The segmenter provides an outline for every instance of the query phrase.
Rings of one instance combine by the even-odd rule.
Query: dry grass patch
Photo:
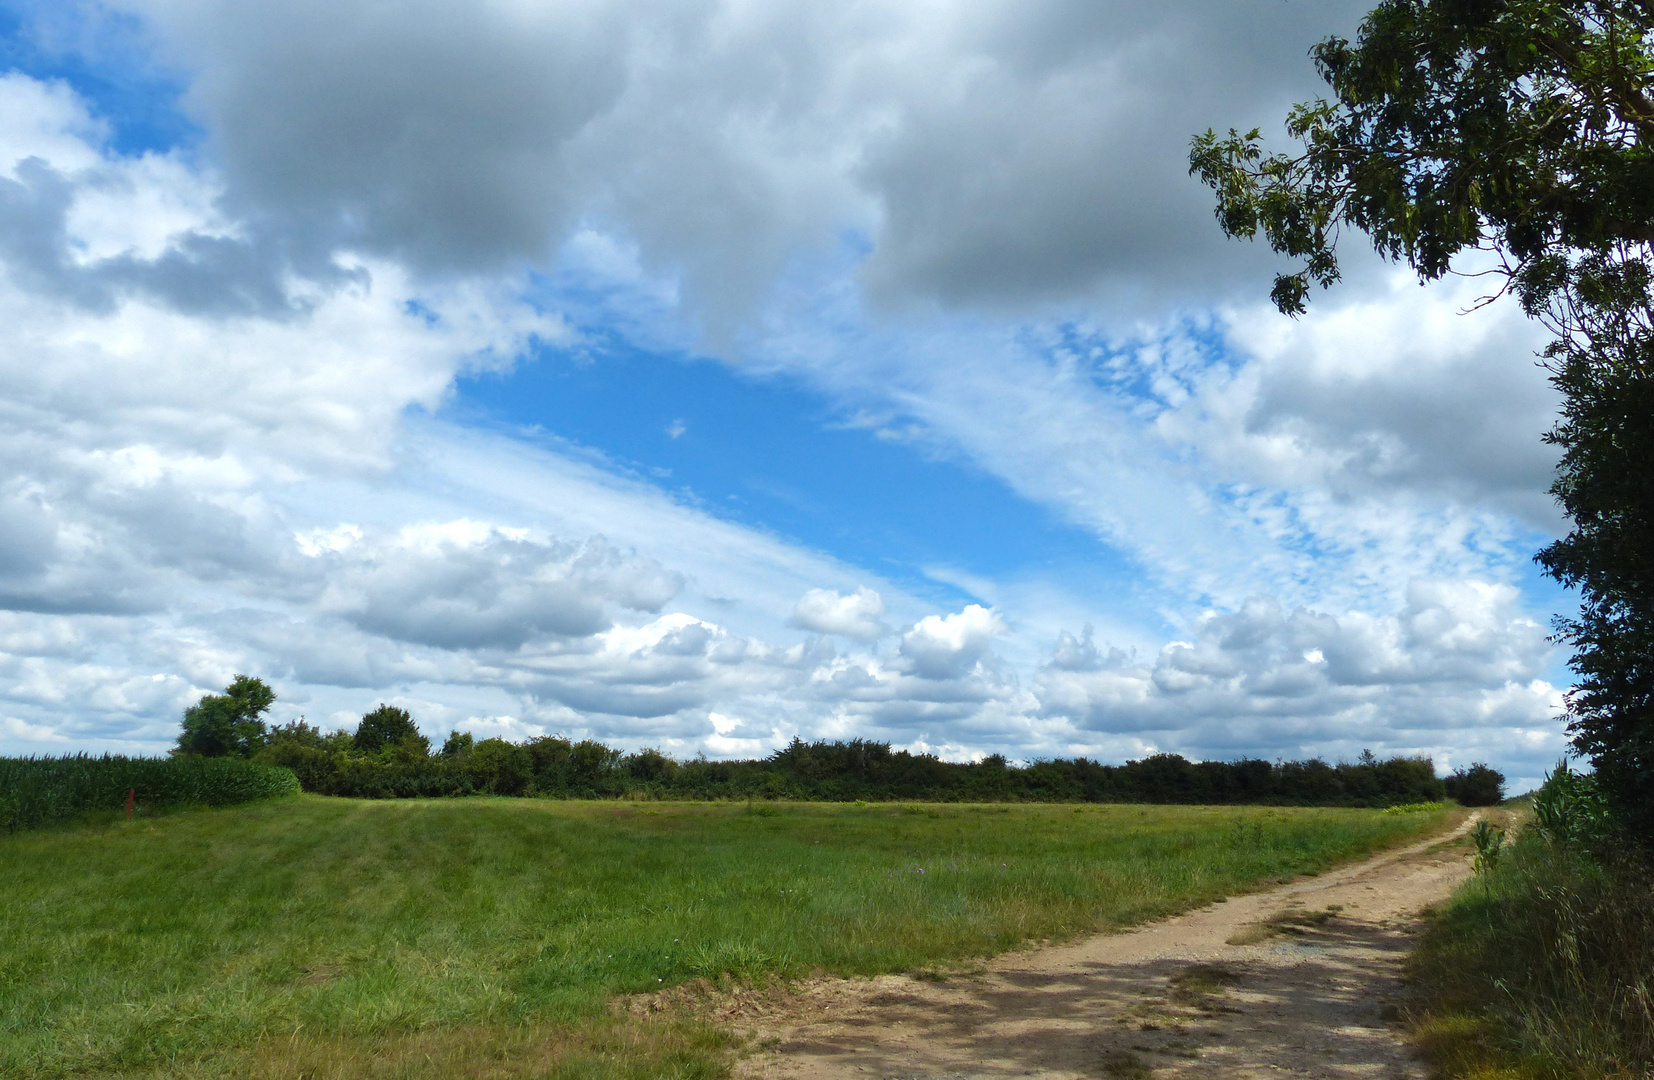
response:
[[[1241,976],[1230,967],[1220,964],[1193,964],[1172,978],[1168,999],[1174,1003],[1194,1008],[1207,1013],[1239,1011],[1222,1003],[1221,998],[1229,988],[1240,981]]]
[[[1342,909],[1342,905],[1329,905],[1326,909],[1313,911],[1293,909],[1277,913],[1262,921],[1244,926],[1226,940],[1227,945],[1240,946],[1258,944],[1278,936],[1299,936],[1326,925],[1335,919]]]
[[[1101,1063],[1104,1073],[1115,1080],[1147,1080],[1153,1074],[1153,1067],[1136,1053],[1129,1050],[1118,1050],[1106,1054]]]

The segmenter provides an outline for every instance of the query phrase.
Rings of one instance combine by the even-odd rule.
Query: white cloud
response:
[[[890,633],[888,626],[881,621],[886,612],[883,600],[878,592],[862,586],[846,596],[830,589],[811,589],[800,598],[787,624],[822,634],[834,634],[862,641],[873,641]]]
[[[598,536],[583,545],[531,540],[517,531],[463,521],[407,527],[381,544],[356,543],[328,557],[331,565],[319,569],[328,583],[317,609],[342,615],[359,628],[399,640],[447,648],[516,647],[541,634],[569,637],[590,636],[610,627],[609,606],[655,612],[682,588],[682,579],[651,560],[619,552]]]
[[[0,175],[15,177],[17,165],[31,156],[55,162],[68,169],[83,169],[101,163],[97,148],[106,134],[106,125],[92,117],[72,90],[61,83],[42,82],[16,72],[0,75]]]
[[[1462,759],[1453,749],[1470,730],[1500,728],[1536,743],[1495,755],[1535,769],[1539,759],[1559,751],[1560,690],[1542,677],[1552,649],[1544,629],[1522,610],[1517,590],[1490,582],[1414,580],[1401,610],[1387,616],[1285,609],[1270,598],[1252,598],[1237,611],[1210,614],[1196,625],[1192,640],[1171,642],[1149,663],[1124,654],[1100,655],[1087,638],[1061,637],[1035,688],[1046,715],[1066,717],[1082,730],[1145,735],[1162,749],[1223,747],[1225,753],[1270,757],[1295,741],[1300,752],[1349,757],[1366,745],[1434,754],[1444,760]]]
[[[1459,320],[1463,290],[1398,291],[1382,280],[1290,327],[1253,309],[1132,324],[980,314],[1088,296],[1100,310],[1258,267],[1222,244],[1180,162],[1187,131],[1278,104],[1295,77],[1273,62],[1316,36],[1296,7],[1269,15],[1194,4],[1125,9],[1039,5],[488,9],[463,20],[438,4],[397,12],[292,4],[276,13],[161,2],[137,7],[193,80],[187,99],[209,132],[199,156],[114,154],[102,125],[63,87],[0,77],[0,581],[0,748],[164,749],[184,704],[243,670],[277,682],[282,712],[342,725],[379,699],[408,702],[434,731],[567,732],[688,753],[759,753],[792,737],[875,737],[952,754],[1344,754],[1362,746],[1534,762],[1559,746],[1545,637],[1513,585],[1533,529],[1549,528],[1537,436],[1552,398],[1527,360],[1529,329],[1497,311]],[[1011,582],[946,568],[929,573],[993,604],[951,610],[858,568],[677,501],[590,453],[433,421],[460,372],[505,366],[539,343],[575,343],[579,330],[526,297],[549,252],[568,238],[586,292],[620,294],[622,332],[644,341],[691,341],[688,323],[752,313],[730,354],[752,369],[801,375],[890,439],[969,463],[1092,532],[1143,578],[1141,611],[1098,601],[1061,581]],[[883,302],[973,304],[978,314],[867,317],[858,278]],[[1208,121],[1213,86],[1239,73],[1239,86]],[[1106,628],[1056,636],[1057,611]]]
[[[0,717],[0,725],[11,738],[26,742],[67,744],[71,740],[54,729],[43,725],[31,724],[13,717]]]
[[[987,655],[993,638],[1005,632],[1005,627],[997,612],[972,603],[958,613],[942,616],[932,615],[920,620],[901,637],[900,654],[910,662],[915,673],[927,678],[946,678],[970,669]]]
[[[1101,6],[1067,0],[832,5],[652,2],[455,6],[430,0],[397,5],[292,3],[262,10],[181,0],[125,0],[166,64],[190,79],[185,105],[206,129],[235,207],[321,252],[343,245],[434,271],[491,269],[540,258],[583,221],[607,221],[642,244],[648,264],[683,272],[689,289],[726,316],[750,308],[799,249],[833,245],[846,228],[867,235],[874,249],[864,280],[887,299],[996,304],[1205,290],[1267,265],[1259,252],[1223,242],[1211,224],[1207,193],[1186,175],[1187,138],[1210,126],[1279,125],[1284,103],[1321,89],[1305,53],[1323,35],[1352,32],[1366,5],[1352,1],[1243,7],[1204,0]]]

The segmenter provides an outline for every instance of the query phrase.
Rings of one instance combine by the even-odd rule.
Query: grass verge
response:
[[[1449,1080],[1595,1080],[1654,1077],[1654,876],[1647,866],[1620,856],[1592,856],[1527,829],[1491,868],[1459,889],[1449,902],[1431,914],[1430,926],[1410,961],[1411,1002],[1408,1015],[1415,1040],[1441,1076]]]
[[[9,885],[0,920],[0,1076],[30,1080],[75,1076],[713,1076],[726,1053],[717,1033],[668,1021],[611,1016],[609,998],[691,980],[910,970],[1156,917],[1299,873],[1314,872],[1445,825],[1449,812],[1394,815],[1362,810],[1105,806],[899,806],[568,803],[507,799],[369,802],[302,796],[291,800],[0,839],[0,879]]]

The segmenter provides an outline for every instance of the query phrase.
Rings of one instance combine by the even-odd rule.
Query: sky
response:
[[[201,0],[0,0],[0,466],[0,754],[164,753],[187,705],[245,672],[276,688],[273,718],[347,729],[380,701],[408,709],[427,735],[580,736],[687,757],[761,757],[793,739],[871,738],[949,758],[1298,758],[1427,753],[1442,772],[1481,760],[1527,787],[1566,750],[1561,713],[1569,673],[1549,623],[1573,604],[1531,561],[1565,526],[1549,496],[1557,399],[1535,357],[1544,334],[1472,276],[1425,284],[1344,238],[1346,279],[1290,320],[1266,302],[1277,261],[1263,245],[1226,241],[1186,160],[1189,137],[1208,128],[1280,131],[1287,107],[1321,92],[1307,50],[1358,26],[1364,5],[1336,0],[868,0],[820,6],[753,0],[350,0],[218,3]]]

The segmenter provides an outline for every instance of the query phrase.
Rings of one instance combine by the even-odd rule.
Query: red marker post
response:
[[[129,789],[126,807],[126,816],[129,821],[133,813],[135,797],[135,789]]]

